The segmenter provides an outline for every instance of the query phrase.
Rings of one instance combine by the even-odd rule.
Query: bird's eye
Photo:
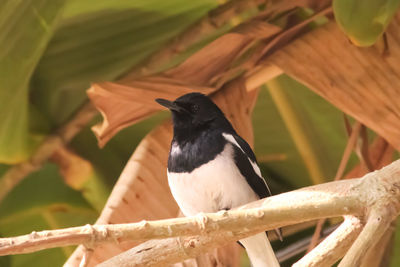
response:
[[[195,104],[190,107],[192,108],[190,108],[192,113],[197,113],[199,110],[199,106],[196,104]]]

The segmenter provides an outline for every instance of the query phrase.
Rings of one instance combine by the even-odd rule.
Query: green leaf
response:
[[[400,0],[333,0],[333,8],[336,20],[340,27],[354,44],[360,46],[370,46],[374,44],[383,33],[399,7]]]
[[[86,97],[86,91],[90,86],[91,82],[114,80],[124,73],[141,60],[159,48],[178,33],[203,16],[218,3],[213,0],[195,0],[191,1],[177,0],[163,1],[159,0],[141,1],[71,1],[66,9],[68,19],[64,19],[39,64],[33,77],[32,90],[32,98],[34,103],[54,124],[59,125],[79,106]],[[72,18],[71,14],[81,14]],[[90,7],[87,3],[91,3],[95,6]]]
[[[323,176],[322,180],[329,181],[334,177],[347,141],[347,137],[345,132],[342,112],[304,86],[285,75],[281,75],[277,80],[286,99],[286,103],[295,115],[297,123],[316,157]],[[307,186],[312,184],[309,173],[305,165],[304,160],[294,141],[292,134],[288,129],[285,119],[270,92],[264,88],[260,93],[253,115],[253,119],[255,142],[255,152],[262,168],[266,179],[277,180],[296,188]],[[351,165],[355,163],[356,158],[352,157]],[[264,162],[263,158],[269,159]]]
[[[7,163],[15,163],[26,159],[40,139],[29,134],[28,108],[28,85],[32,74],[52,34],[54,26],[62,10],[65,0],[3,0],[0,5],[0,126],[0,162]]]

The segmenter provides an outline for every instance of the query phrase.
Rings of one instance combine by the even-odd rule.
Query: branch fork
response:
[[[202,213],[195,216],[153,221],[142,221],[137,223],[102,225],[90,225],[49,231],[33,232],[27,235],[0,239],[0,255],[27,253],[55,247],[83,244],[88,248],[88,255],[90,255],[90,250],[101,243],[137,240],[164,239],[148,241],[104,262],[104,266],[124,262],[130,263],[123,266],[134,266],[143,264],[162,265],[181,261],[187,258],[193,257],[205,251],[260,232],[297,223],[329,217],[346,216],[343,224],[294,266],[329,266],[344,256],[340,266],[355,266],[360,263],[366,252],[377,242],[400,212],[400,160],[399,160],[382,169],[368,174],[362,178],[332,182],[309,187],[263,199],[229,211],[222,211],[215,213]]]

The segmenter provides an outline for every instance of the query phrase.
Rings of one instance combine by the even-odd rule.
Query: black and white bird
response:
[[[265,181],[262,177],[254,153],[246,141],[238,135],[231,124],[220,109],[206,96],[200,93],[189,93],[178,98],[174,101],[162,99],[155,99],[159,104],[167,108],[172,112],[173,126],[173,135],[168,162],[168,182],[173,196],[185,216],[192,216],[202,212],[215,212],[221,210],[227,210],[272,195]],[[238,241],[245,247],[253,267],[274,267],[279,265],[265,232]]]

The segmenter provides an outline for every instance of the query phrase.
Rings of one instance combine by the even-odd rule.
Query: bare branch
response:
[[[388,209],[384,207],[379,209],[373,209],[369,217],[366,225],[362,231],[360,235],[354,243],[339,265],[339,267],[343,267],[360,266],[363,257],[369,249],[375,245],[381,238],[388,228],[393,218],[388,213],[387,215]]]
[[[282,262],[287,260],[297,255],[304,253],[307,249],[310,243],[312,236],[306,236],[281,249],[277,250],[275,253],[277,258],[279,262]],[[321,235],[321,238],[324,239],[334,231],[336,230],[339,225],[338,224],[334,224],[324,229]],[[269,237],[270,241],[273,241],[270,239]]]
[[[386,210],[389,217],[398,216],[400,209],[400,161],[397,161],[382,169],[368,174],[361,179],[355,179],[343,181],[338,181],[311,187],[283,194],[266,199],[263,205],[271,206],[275,205],[285,217],[293,215],[299,207],[297,201],[303,202],[308,195],[312,200],[317,190],[321,195],[322,202],[318,203],[317,210],[322,211],[330,205],[325,200],[327,195],[332,196],[332,200],[341,207],[341,198],[354,194],[355,198],[358,198],[359,204],[364,207],[362,212],[369,214],[369,210],[379,206],[381,210]],[[159,241],[149,241],[116,256],[106,261],[102,266],[135,266],[153,264],[156,266],[168,263],[177,262],[187,258],[193,257],[212,248],[215,242],[219,245],[232,240],[238,240],[241,236],[231,237],[236,233],[226,232],[221,232],[217,235],[213,237],[207,236],[199,237],[185,238],[179,242],[177,238]],[[328,240],[323,246],[327,245],[327,251],[330,259],[340,257],[341,251],[340,243],[336,245]],[[297,195],[292,201],[291,206],[288,210],[281,206],[276,201],[283,201],[282,196]],[[347,238],[354,238],[351,229],[347,232],[342,228],[339,232],[334,233],[331,239],[336,239],[343,240],[343,243],[346,248],[346,239],[338,236],[342,230],[344,234],[348,233]],[[248,223],[247,229],[255,229],[254,224]],[[308,215],[304,214],[295,214],[297,219]],[[251,208],[258,204],[255,202],[246,206]],[[270,213],[266,213],[268,223],[273,216],[269,217]],[[330,249],[334,247],[338,250],[337,254]],[[269,230],[280,225],[276,224],[272,228],[269,224]],[[358,227],[351,226],[357,232]],[[335,195],[334,191],[338,192],[340,195]],[[268,200],[275,200],[269,203]],[[306,194],[301,197],[304,192]],[[332,190],[334,186],[336,189]]]
[[[323,217],[332,217],[357,213],[362,207],[362,203],[357,195],[351,192],[345,195],[341,195],[352,182],[345,181],[327,184],[310,187],[278,195],[245,205],[240,208],[229,211],[222,211],[217,213],[201,214],[196,216],[153,221],[143,221],[138,223],[103,225],[90,225],[49,231],[35,232],[30,234],[12,238],[0,238],[0,255],[26,253],[54,247],[105,242],[120,242],[128,240],[143,240],[181,236],[191,236],[199,234],[215,234],[224,231],[239,232],[251,226],[251,230],[263,231],[273,229],[287,225],[313,220]]]
[[[156,245],[150,244],[154,248],[168,244],[174,246],[164,251],[149,249],[149,253],[164,253],[162,257],[156,257],[163,263],[192,257],[213,247],[210,243],[217,245],[222,245],[229,241],[236,240],[263,231],[273,229],[287,225],[328,217],[335,217],[343,215],[369,216],[367,224],[360,236],[356,241],[343,261],[342,266],[354,266],[368,249],[382,236],[395,216],[399,215],[400,207],[400,160],[399,160],[382,169],[368,174],[362,178],[327,183],[301,189],[267,198],[251,203],[230,211],[223,211],[216,213],[202,214],[192,217],[124,224],[83,226],[50,231],[34,232],[28,235],[0,239],[0,255],[34,252],[43,249],[69,245],[84,244],[90,248],[103,242],[120,242],[128,240],[142,240],[201,235],[194,238],[179,239],[190,252],[182,254],[182,245],[175,246],[178,239],[169,239]],[[330,260],[340,258],[350,239],[354,237],[354,232],[358,231],[358,226],[351,221],[349,231],[346,223],[325,240],[314,253],[318,255],[326,254]],[[138,257],[134,262],[139,262],[155,261],[142,256],[143,248],[139,251],[134,248],[134,253],[128,251],[129,257]],[[118,257],[128,257],[124,253]],[[145,243],[141,247],[150,245]],[[196,249],[192,250],[192,243]]]
[[[79,267],[86,267],[90,264],[89,263],[94,251],[92,250],[94,249],[88,248],[86,247],[82,257],[82,259],[79,265]]]
[[[363,225],[359,219],[355,217],[351,216],[347,216],[344,222],[330,235],[316,247],[314,249],[293,265],[293,267],[303,267],[331,266],[341,258],[342,258],[357,237],[361,230]]]
[[[165,266],[188,259],[193,258],[205,252],[242,238],[256,234],[256,232],[238,233],[236,236],[229,232],[223,232],[215,236],[211,235],[207,236],[187,237],[170,238],[161,240],[151,240],[144,243],[116,256],[96,266],[101,267],[106,267],[117,266],[121,267],[142,266]]]
[[[374,246],[369,249],[363,258],[360,267],[373,267],[388,266],[390,265],[385,256],[389,256],[389,260],[392,250],[391,246],[394,245],[394,233],[396,229],[396,220],[394,220],[381,239]]]

